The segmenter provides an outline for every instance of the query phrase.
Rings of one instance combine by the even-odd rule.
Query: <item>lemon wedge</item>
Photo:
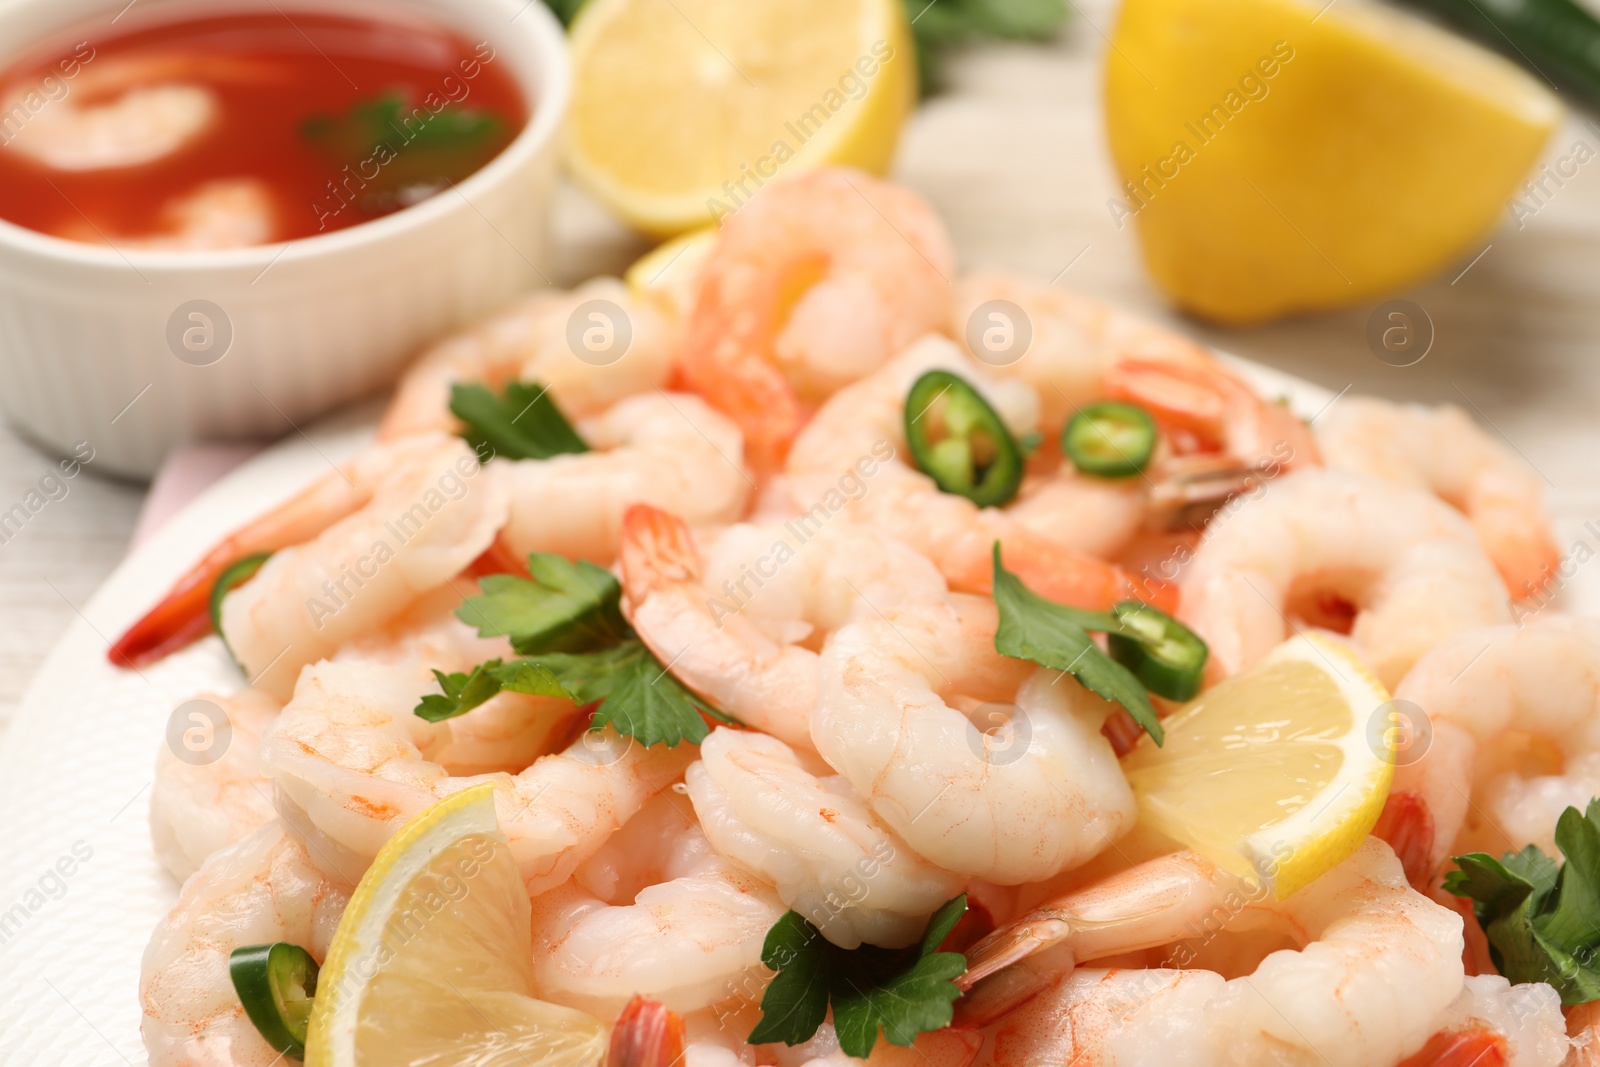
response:
[[[1158,748],[1146,736],[1122,764],[1139,803],[1141,823],[1195,849],[1228,870],[1267,881],[1281,900],[1347,858],[1369,834],[1385,804],[1393,774],[1395,735],[1372,724],[1387,724],[1388,692],[1351,651],[1333,641],[1302,634],[1279,646],[1255,668],[1212,687],[1165,720],[1165,746]]]
[[[633,297],[642,302],[654,303],[674,321],[686,322],[691,314],[698,295],[702,271],[717,243],[718,230],[708,227],[689,232],[664,242],[640,257],[624,272],[623,279]]]
[[[1361,0],[1128,0],[1122,6],[1105,72],[1106,124],[1122,187],[1106,207],[1117,227],[1135,224],[1149,272],[1177,303],[1193,312],[1224,323],[1253,323],[1292,312],[1354,304],[1411,285],[1475,250],[1537,158],[1564,113],[1555,95],[1517,66],[1420,19]]]
[[[494,812],[492,784],[458,792],[415,817],[381,850],[348,904],[320,973],[304,1059],[310,1067],[392,1067],[403,1064],[470,1063],[481,1067],[509,1067],[537,1062],[542,1067],[596,1067],[605,1055],[605,1026],[586,1014],[531,997],[530,903]]]
[[[738,209],[768,180],[827,163],[850,165],[882,175],[888,169],[903,121],[916,101],[916,61],[901,0],[762,0],[753,4],[717,0],[588,0],[571,29],[574,83],[567,144],[567,165],[577,180],[625,221],[647,232],[665,236],[712,223]]]

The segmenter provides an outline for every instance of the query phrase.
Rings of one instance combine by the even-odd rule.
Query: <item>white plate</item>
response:
[[[195,501],[130,556],[107,581],[43,665],[0,748],[0,835],[5,857],[0,864],[0,1063],[9,1067],[144,1064],[137,990],[140,957],[153,928],[175,899],[177,887],[153,856],[147,828],[148,794],[155,758],[173,708],[199,689],[237,689],[242,681],[214,636],[140,673],[116,670],[105,659],[108,644],[158,598],[187,566],[223,535],[353,454],[370,438],[374,415],[368,409],[289,439],[234,472]],[[1267,396],[1285,395],[1302,415],[1313,416],[1334,397],[1318,386],[1239,360]],[[1566,591],[1570,600],[1600,606],[1600,579],[1582,572]],[[1594,583],[1571,597],[1580,580]],[[1576,520],[1562,532],[1577,534]]]

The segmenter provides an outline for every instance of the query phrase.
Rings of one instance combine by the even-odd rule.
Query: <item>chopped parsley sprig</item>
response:
[[[733,724],[731,719],[681,685],[634,634],[620,612],[621,587],[609,572],[583,560],[575,563],[553,553],[533,553],[528,560],[531,577],[493,576],[482,579],[483,593],[469,598],[455,614],[478,629],[480,637],[506,636],[520,656],[511,660],[493,659],[462,673],[434,672],[442,693],[423,696],[414,713],[435,723],[465,713],[503,691],[559,697],[595,706],[591,728],[608,726],[647,745],[702,741],[709,732],[704,717]]]
[[[1483,852],[1454,856],[1458,868],[1447,873],[1443,887],[1452,894],[1470,898],[1489,943],[1492,960],[1499,971],[1514,983],[1545,982],[1556,988],[1565,1007],[1600,999],[1600,799],[1593,799],[1584,812],[1569,806],[1559,818],[1553,840],[1566,859],[1560,864],[1533,844],[1497,859]]]
[[[466,426],[461,435],[481,455],[491,455],[513,460],[550,458],[557,455],[583,453],[589,448],[541,383],[513,381],[498,395],[484,384],[453,384],[449,411]]]
[[[954,981],[966,971],[966,959],[961,953],[936,951],[968,908],[965,893],[947,902],[931,917],[920,942],[907,948],[887,949],[864,944],[854,949],[843,949],[826,940],[817,928],[800,914],[790,910],[767,932],[761,961],[776,972],[761,1001],[762,1018],[747,1039],[750,1044],[781,1042],[791,1046],[810,1040],[824,1020],[831,1004],[841,1051],[860,1059],[869,1056],[879,1032],[893,1045],[910,1046],[919,1034],[951,1025],[954,1001],[961,995]]]
[[[1084,687],[1126,709],[1159,746],[1164,740],[1163,728],[1146,691],[1147,687],[1172,699],[1187,699],[1197,691],[1207,654],[1206,646],[1196,635],[1157,609],[1131,601],[1119,603],[1112,612],[1093,612],[1057,603],[1036,594],[1003,565],[1000,544],[995,543],[993,561],[993,595],[1000,615],[994,646],[1002,654],[1072,674]],[[1102,650],[1089,633],[1104,632],[1112,637],[1110,654]]]

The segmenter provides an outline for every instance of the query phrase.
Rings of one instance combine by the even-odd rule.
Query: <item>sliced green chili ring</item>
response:
[[[246,556],[229,565],[218,576],[213,585],[209,602],[209,610],[214,629],[226,646],[227,642],[222,626],[220,614],[222,602],[227,594],[253,577],[270,556],[270,551]]]
[[[319,969],[317,963],[305,949],[287,942],[238,947],[230,954],[229,969],[233,985],[248,1016],[266,1042],[276,1050],[296,1059],[304,1059],[305,1044]]]
[[[1087,474],[1103,477],[1126,477],[1140,473],[1149,462],[1156,445],[1157,431],[1154,421],[1145,410],[1133,404],[1108,402],[1088,406],[1078,411],[1064,428],[1061,440],[1062,451],[1077,469]]]
[[[1172,617],[1146,604],[1132,600],[1119,602],[1111,611],[1119,627],[1108,632],[1108,649],[1113,658],[1131,671],[1149,691],[1172,700],[1188,701],[1200,693],[1208,651],[1206,644],[1199,636]]]
[[[907,395],[904,414],[906,436],[912,458],[919,469],[931,476],[942,491],[964,497],[981,506],[1000,506],[1013,499],[1020,485],[1023,471],[1023,452],[997,413],[969,382],[946,371],[931,371],[918,378]]]

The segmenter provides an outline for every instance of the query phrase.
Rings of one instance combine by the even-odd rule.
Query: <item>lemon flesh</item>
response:
[[[666,236],[720,220],[777,176],[832,162],[884,174],[892,158],[901,125],[916,101],[916,73],[908,23],[900,0],[761,0],[757,3],[732,3],[725,0],[589,0],[571,29],[574,82],[566,160],[575,178],[624,220],[647,232]]]
[[[1148,269],[1160,286],[1183,308],[1223,323],[1253,323],[1288,313],[1357,303],[1426,278],[1463,255],[1490,228],[1563,116],[1561,105],[1542,84],[1498,56],[1413,17],[1356,0],[1253,0],[1126,0],[1107,57],[1105,106],[1108,135],[1122,186],[1107,208],[1119,226],[1135,224]]]
[[[1166,744],[1158,749],[1146,736],[1123,764],[1138,801],[1141,823],[1187,845],[1227,869],[1268,882],[1281,900],[1347,858],[1369,834],[1386,800],[1393,771],[1394,736],[1370,728],[1390,699],[1385,689],[1352,654],[1334,642],[1303,635],[1286,642],[1252,670],[1214,686],[1164,721]]]
[[[463,1063],[481,1067],[507,1067],[535,1062],[544,1067],[597,1067],[605,1053],[604,1025],[586,1014],[532,998],[530,904],[504,836],[497,829],[491,785],[457,793],[417,816],[381,851],[359,885],[342,919],[319,977],[305,1060],[310,1067],[391,1067]]]

